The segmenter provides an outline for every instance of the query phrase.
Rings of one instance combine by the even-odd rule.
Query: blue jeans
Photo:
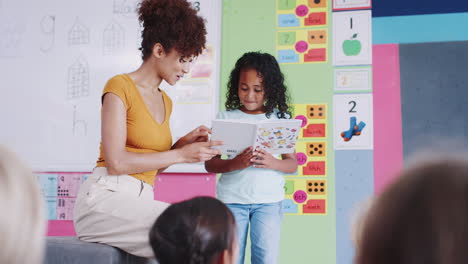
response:
[[[251,254],[251,264],[274,264],[278,263],[278,258],[280,239],[281,228],[283,213],[282,201],[274,203],[254,204],[227,204],[234,215],[238,231],[239,253],[238,263],[243,264],[244,262],[246,242],[250,222]]]

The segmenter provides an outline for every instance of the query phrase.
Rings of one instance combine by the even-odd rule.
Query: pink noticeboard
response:
[[[76,233],[75,233],[73,221],[55,220],[50,220],[49,222],[48,220],[48,225],[47,236],[76,236]]]
[[[402,147],[402,125],[401,108],[400,75],[399,50],[398,44],[386,44],[382,45],[373,45],[373,81],[374,127],[374,190],[377,194],[387,185],[388,185],[402,167],[403,160]]]
[[[215,196],[216,188],[216,174],[178,174],[174,173],[172,174],[163,174],[158,176],[155,183],[155,200],[159,200],[165,202],[172,203],[184,200],[189,199],[195,196]],[[48,227],[47,236],[75,236],[76,234],[74,228],[73,221],[52,220],[48,222]]]
[[[216,187],[216,174],[163,174],[156,179],[155,186],[155,200],[163,201],[168,203],[172,203],[188,199],[197,196],[210,196],[215,197]]]

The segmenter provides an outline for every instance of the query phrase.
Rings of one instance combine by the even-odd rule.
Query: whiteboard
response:
[[[141,64],[140,46],[141,40],[141,30],[136,13],[137,0],[86,0],[74,1],[52,0],[0,0],[0,68],[1,76],[0,117],[2,121],[0,132],[0,142],[14,150],[36,171],[91,171],[98,157],[100,137],[100,99],[103,88],[108,79],[117,74],[131,72]],[[221,29],[221,1],[201,0],[191,2],[200,9],[200,13],[207,21],[207,35],[208,52],[199,58],[192,71],[193,76],[189,76],[172,87],[163,82],[162,87],[171,97],[174,103],[171,125],[174,141],[200,124],[208,125],[218,112],[219,68]],[[174,172],[204,172],[203,164],[179,164],[168,169]]]

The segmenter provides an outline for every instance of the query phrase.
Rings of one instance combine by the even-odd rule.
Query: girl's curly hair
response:
[[[143,27],[141,47],[143,61],[151,55],[153,47],[156,43],[160,43],[164,48],[167,53],[173,48],[184,57],[197,56],[202,53],[206,42],[206,33],[205,22],[203,18],[197,15],[197,11],[192,7],[190,3],[185,0],[142,0],[139,6],[138,12],[139,16],[139,20]]]
[[[284,83],[284,77],[276,60],[273,56],[267,53],[255,52],[247,52],[236,62],[235,67],[231,72],[227,86],[228,88],[226,95],[227,99],[225,104],[226,110],[233,110],[241,107],[241,102],[238,93],[238,88],[240,76],[240,73],[245,70],[252,69],[256,70],[258,74],[262,79],[263,88],[265,92],[265,100],[264,104],[266,111],[266,116],[269,117],[275,108],[279,110],[277,117],[282,119],[291,118],[292,112],[289,106],[289,97],[286,86]]]

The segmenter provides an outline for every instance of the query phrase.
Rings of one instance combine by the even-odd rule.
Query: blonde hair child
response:
[[[45,223],[46,223],[43,205],[39,187],[33,173],[19,160],[15,154],[0,145],[0,210],[1,214],[0,221],[0,263],[17,264],[31,263],[30,264],[42,263],[44,250]]]

